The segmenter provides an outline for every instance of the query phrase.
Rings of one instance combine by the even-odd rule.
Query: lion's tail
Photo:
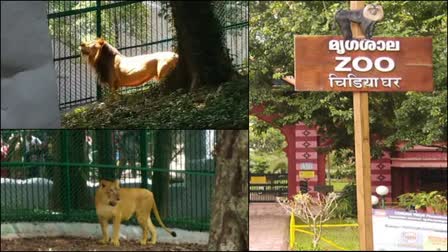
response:
[[[162,228],[174,237],[176,237],[176,233],[173,231],[172,231],[166,227],[162,221],[162,220],[159,214],[155,200],[154,201],[154,214],[159,224],[160,224]]]

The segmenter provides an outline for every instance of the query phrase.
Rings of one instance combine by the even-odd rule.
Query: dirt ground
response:
[[[1,239],[1,251],[207,251],[207,245],[191,244],[178,244],[158,243],[154,245],[148,244],[144,246],[140,245],[138,241],[136,240],[129,241],[121,239],[119,248],[109,245],[103,245],[98,243],[96,239],[88,238],[60,237],[51,237],[47,238],[24,238],[8,240]]]

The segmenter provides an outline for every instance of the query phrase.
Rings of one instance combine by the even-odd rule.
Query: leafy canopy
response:
[[[320,126],[321,133],[333,139],[333,148],[353,148],[353,108],[352,93],[348,92],[294,92],[292,87],[287,85],[280,87],[272,88],[272,81],[294,73],[293,36],[297,34],[320,35],[335,35],[340,33],[334,23],[334,14],[338,9],[349,8],[347,1],[297,1],[259,2],[250,2],[250,32],[249,36],[250,60],[249,68],[250,88],[250,105],[266,104],[266,113],[280,114],[280,118],[273,122],[277,127],[302,121],[309,125],[315,124]],[[433,56],[435,91],[430,93],[409,92],[405,93],[370,93],[369,98],[369,107],[372,154],[378,155],[383,148],[392,148],[397,141],[407,141],[407,147],[417,144],[442,146],[446,152],[447,126],[447,3],[443,1],[379,1],[385,12],[385,19],[377,24],[374,36],[408,37],[415,36],[433,36]],[[438,141],[446,142],[439,145]],[[256,122],[253,127],[258,127]]]

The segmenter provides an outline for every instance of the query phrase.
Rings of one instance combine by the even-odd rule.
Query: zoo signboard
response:
[[[411,91],[430,92],[434,90],[432,52],[432,37],[373,37],[376,23],[384,19],[384,11],[381,5],[373,4],[367,4],[363,1],[350,1],[350,10],[340,9],[335,14],[335,21],[339,26],[342,36],[295,35],[294,40],[294,77],[286,77],[282,79],[295,86],[295,91],[339,91],[353,92],[353,112],[356,179],[356,191],[359,232],[360,250],[373,251],[373,241],[371,191],[371,163],[369,121],[369,107],[368,96],[369,92],[400,92]]]
[[[289,80],[295,87],[295,91],[357,91],[380,92],[427,91],[433,91],[432,38],[428,37],[397,38],[377,37],[371,39],[355,40],[344,40],[339,36],[306,36],[296,35],[295,40],[295,81]]]

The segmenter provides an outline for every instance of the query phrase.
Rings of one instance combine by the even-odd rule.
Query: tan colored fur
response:
[[[97,39],[80,45],[81,54],[88,57],[89,64],[93,67],[100,78],[100,81],[109,85],[113,92],[120,87],[126,87],[139,86],[152,79],[159,80],[164,78],[175,68],[178,61],[178,55],[173,52],[159,52],[131,57],[127,57],[118,52],[118,50],[112,46],[103,39]]]
[[[154,214],[161,227],[173,236],[177,235],[167,228],[162,221],[159,215],[154,198],[153,193],[146,189],[138,188],[120,188],[118,180],[113,182],[101,179],[100,184],[95,196],[95,200],[96,212],[98,216],[102,231],[104,237],[99,241],[106,244],[109,240],[108,227],[109,222],[112,218],[113,224],[113,233],[111,243],[115,246],[119,246],[119,233],[121,221],[129,220],[135,213],[138,221],[142,229],[142,238],[139,242],[143,245],[146,244],[148,236],[148,231],[151,232],[151,243],[155,244],[157,240],[157,236],[156,229],[151,220],[150,215],[152,210],[154,210]]]

